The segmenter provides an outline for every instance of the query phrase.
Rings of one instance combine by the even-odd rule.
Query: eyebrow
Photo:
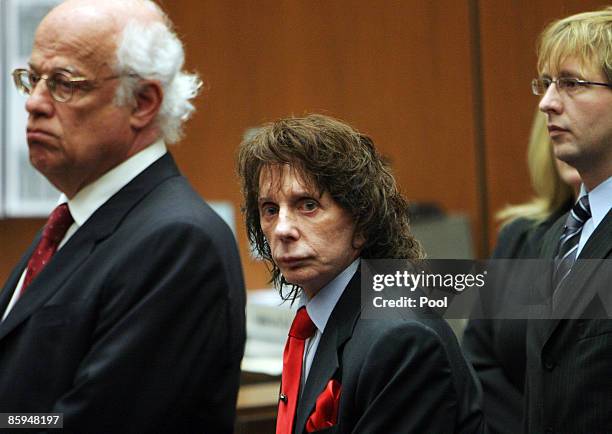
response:
[[[570,69],[562,69],[557,73],[557,77],[567,77],[584,78],[583,74],[579,71]],[[552,78],[552,74],[548,73],[544,73],[540,76],[543,78]]]
[[[52,69],[51,72],[55,73],[56,72],[61,72],[66,73],[70,75],[80,76],[81,75],[76,68],[69,66],[65,67],[57,67]],[[31,70],[38,73],[41,70],[30,62],[28,62],[28,65]]]
[[[317,195],[316,193],[308,191],[297,191],[292,193],[289,199],[292,201],[298,201],[306,199],[312,199],[320,200],[321,195]],[[258,198],[258,204],[260,205],[269,202],[276,202],[275,200],[267,196],[263,196]]]
[[[563,70],[559,72],[558,76],[561,77],[582,77],[582,74],[576,71],[568,70]]]

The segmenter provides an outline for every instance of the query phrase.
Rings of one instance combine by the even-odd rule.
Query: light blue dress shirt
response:
[[[316,328],[314,336],[306,341],[302,369],[300,395],[306,381],[322,335],[333,310],[348,284],[357,270],[359,265],[359,257],[330,282],[321,289],[312,299],[308,299],[307,295],[303,292],[299,302],[298,308],[302,306],[306,306],[307,311]]]
[[[592,217],[586,221],[581,232],[579,244],[577,252],[577,257],[579,257],[580,253],[590,237],[612,207],[612,176],[605,181],[597,186],[592,191],[588,192],[583,183],[579,196],[580,197],[588,193],[589,196],[589,203]]]

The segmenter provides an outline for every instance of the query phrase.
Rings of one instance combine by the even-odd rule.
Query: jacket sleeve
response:
[[[495,333],[494,320],[486,319],[471,320],[466,328],[462,342],[466,357],[473,366],[482,385],[484,397],[483,408],[487,424],[491,433],[504,433],[513,434],[521,431],[523,393],[511,380],[508,376],[505,368],[505,364],[500,361],[494,347]],[[520,343],[524,348],[524,340]]]
[[[478,433],[484,430],[480,408],[480,390],[455,341],[450,342],[435,330],[420,323],[408,321],[397,327],[391,329],[378,338],[365,355],[354,400],[357,420],[352,432],[356,433]]]

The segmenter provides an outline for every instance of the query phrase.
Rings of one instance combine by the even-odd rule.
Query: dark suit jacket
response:
[[[467,358],[472,364],[483,387],[483,409],[489,433],[516,434],[522,430],[523,416],[523,391],[525,379],[526,351],[526,335],[527,319],[476,319],[469,321],[463,336],[462,344]],[[556,220],[572,206],[570,202],[549,218],[539,224],[534,224],[533,220],[522,218],[517,219],[503,228],[500,233],[491,259],[525,259],[538,257],[543,236]],[[483,301],[495,306],[502,306],[507,297],[512,297],[516,294],[505,292],[506,285],[511,284],[514,277],[509,269],[508,276],[504,275],[503,281],[493,288],[495,292],[482,294]]]
[[[240,365],[244,343],[244,287],[237,248],[231,231],[191,188],[179,172],[171,156],[167,154],[145,170],[95,212],[58,252],[31,284],[0,327],[0,412],[59,412],[64,414],[64,432],[89,433],[122,433],[181,432],[232,433]],[[0,296],[0,312],[4,312],[17,282],[38,239],[36,239],[13,271]]]
[[[527,330],[527,359],[525,393],[525,433],[612,433],[612,321],[607,319],[576,319],[563,319],[529,320]],[[553,312],[555,316],[565,318],[583,313],[590,318],[594,311],[601,309],[601,300],[596,291],[600,278],[609,279],[609,266],[601,261],[593,268],[591,263],[577,261],[559,290],[568,294]],[[612,210],[607,215],[591,236],[580,254],[579,259],[600,258],[610,259],[612,255]],[[566,216],[562,216],[547,233],[543,245],[542,258],[554,258]]]
[[[295,433],[305,433],[306,420],[315,408],[315,401],[331,378],[337,379],[342,385],[337,425],[318,432],[372,434],[476,433],[481,432],[480,390],[463,356],[453,333],[444,320],[419,318],[400,320],[367,320],[361,318],[360,281],[358,271],[345,290],[333,311],[322,336],[297,408]]]

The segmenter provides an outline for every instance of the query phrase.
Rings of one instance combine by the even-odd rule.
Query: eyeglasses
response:
[[[96,80],[90,80],[84,77],[73,77],[61,71],[56,71],[49,74],[39,74],[31,70],[19,68],[14,70],[12,74],[15,85],[18,90],[25,95],[31,95],[35,87],[41,80],[45,80],[50,93],[54,100],[61,102],[66,102],[71,99],[76,89],[88,90],[95,87],[95,82],[105,81],[119,78],[120,74]]]
[[[531,85],[532,91],[534,95],[544,95],[552,83],[556,83],[558,91],[563,91],[570,94],[580,88],[592,85],[603,86],[612,88],[612,84],[588,81],[572,77],[560,77],[555,80],[548,78],[536,78],[532,80]]]

